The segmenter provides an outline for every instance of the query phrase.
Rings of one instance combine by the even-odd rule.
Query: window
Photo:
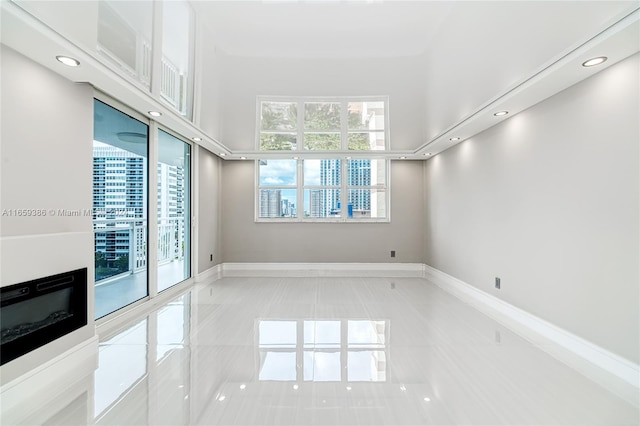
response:
[[[100,318],[148,296],[147,273],[147,202],[148,184],[147,173],[148,151],[148,125],[99,101],[94,99],[93,175],[93,224],[95,247],[95,318]],[[115,175],[112,179],[106,179],[111,172]]]
[[[388,221],[388,188],[387,181],[388,159],[354,159],[344,160],[333,158],[326,159],[307,159],[303,160],[269,159],[257,161],[257,180],[256,221],[265,221],[277,219],[287,221],[354,221],[358,220],[379,221]],[[343,212],[342,206],[346,206]]]
[[[257,146],[260,151],[299,151],[302,155],[316,151],[322,157],[301,159],[281,159],[270,157],[257,161],[256,221],[272,221],[277,219],[289,221],[388,221],[388,160],[372,158],[350,158],[352,154],[387,150],[388,136],[386,98],[377,98],[303,99],[281,98],[258,98]]]
[[[258,116],[257,149],[264,151],[291,151],[295,150],[312,151],[378,151],[387,149],[386,98],[381,97],[369,98],[312,99],[272,98],[258,97]]]
[[[93,208],[91,212],[93,220],[95,269],[95,319],[98,320],[128,306],[156,297],[159,293],[191,278],[192,247],[191,220],[191,166],[192,146],[167,129],[154,128],[150,133],[150,123],[144,116],[120,104],[117,109],[105,102],[118,103],[101,94],[94,100],[93,171]],[[149,220],[154,223],[153,232],[149,233]],[[149,157],[154,158],[155,164],[149,164]],[[148,274],[150,265],[154,273]],[[151,181],[155,187],[148,187]]]
[[[158,249],[157,251],[158,291],[162,291],[190,277],[190,245],[191,238],[190,227],[190,155],[191,145],[160,129],[158,133],[157,194]]]

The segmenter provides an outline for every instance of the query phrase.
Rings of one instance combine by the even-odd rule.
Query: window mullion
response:
[[[341,221],[346,221],[348,214],[348,193],[346,189],[347,181],[347,166],[348,160],[343,160],[341,163],[341,215]],[[341,100],[341,146],[343,151],[348,150],[348,100]]]
[[[344,152],[348,149],[348,102],[345,100],[341,100],[341,118],[340,122],[341,126],[341,147]]]
[[[348,199],[347,184],[348,176],[347,178],[348,168],[348,160],[341,161],[341,186],[340,184],[341,190],[341,221],[348,221]]]
[[[296,146],[296,150],[304,150],[304,101],[298,99],[297,104],[297,138],[298,138]]]
[[[301,220],[304,216],[304,183],[303,164],[304,160],[297,160],[297,187],[296,196],[297,194],[296,203],[296,216],[297,220]]]

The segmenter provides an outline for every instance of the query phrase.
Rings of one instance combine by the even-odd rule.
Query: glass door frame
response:
[[[159,138],[159,129],[189,145],[191,154],[189,159],[190,175],[189,200],[189,225],[190,239],[189,243],[190,265],[190,277],[162,292],[161,296],[169,298],[181,292],[184,287],[190,285],[194,280],[196,256],[194,249],[197,245],[197,230],[195,224],[194,207],[197,207],[194,199],[194,195],[197,183],[197,174],[193,167],[197,163],[195,159],[198,151],[198,146],[190,142],[183,136],[106,94],[94,88],[93,98],[139,121],[148,126],[147,175],[147,272],[147,296],[135,301],[94,321],[99,332],[104,331],[107,336],[113,328],[118,327],[121,321],[127,320],[130,316],[126,314],[144,305],[159,296],[158,287],[158,258],[157,254],[158,246],[158,240],[157,229],[158,225],[157,204],[157,190],[158,184],[157,173]],[[92,278],[93,291],[90,290],[90,311],[95,317],[95,282]],[[117,317],[122,320],[113,321]]]
[[[194,248],[195,221],[194,216],[194,174],[194,157],[195,145],[176,132],[163,125],[152,120],[153,126],[150,130],[153,134],[154,155],[155,167],[157,167],[159,154],[159,131],[162,131],[188,145],[190,152],[188,165],[189,167],[189,213],[188,217],[189,243],[189,277],[163,290],[163,294],[169,292],[178,285],[188,282],[194,278],[195,263]],[[158,236],[156,231],[154,238],[155,282],[155,295],[159,294],[157,273],[158,263],[157,255],[158,245]],[[154,206],[157,206],[157,192],[158,185],[157,178],[157,173],[154,173],[154,196],[153,198]],[[157,207],[156,207],[153,214],[155,223],[155,230],[158,226]],[[185,223],[185,230],[188,228]]]

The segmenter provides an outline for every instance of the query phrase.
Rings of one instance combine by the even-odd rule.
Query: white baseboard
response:
[[[585,359],[596,366],[632,385],[637,389],[640,385],[640,366],[584,339],[525,311],[443,272],[425,264],[425,278],[432,282],[446,291],[478,308],[498,321],[507,320],[508,324],[514,323],[561,346],[573,354]]]
[[[221,277],[223,269],[222,264],[218,264],[194,276],[194,282],[198,283],[206,281],[218,279]]]
[[[421,277],[423,273],[423,264],[411,263],[223,263],[222,270],[224,275],[247,276],[267,274],[271,273],[278,276],[309,277],[325,276],[332,277],[367,276],[390,277]]]

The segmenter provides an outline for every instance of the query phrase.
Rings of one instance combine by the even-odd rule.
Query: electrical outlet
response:
[[[501,287],[501,279],[499,277],[495,277],[495,287],[496,289],[500,289]]]
[[[395,258],[396,256],[396,252],[395,250],[391,250],[390,252],[390,256],[391,258]]]

